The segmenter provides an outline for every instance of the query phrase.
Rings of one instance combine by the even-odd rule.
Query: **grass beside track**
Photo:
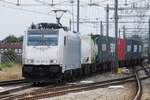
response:
[[[22,70],[21,72],[22,68],[20,64],[12,64],[7,66],[5,65],[6,66],[0,65],[3,66],[1,71],[0,69],[0,81],[10,80],[21,79],[22,77],[21,78]]]

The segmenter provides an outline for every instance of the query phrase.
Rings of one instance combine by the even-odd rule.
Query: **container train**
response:
[[[129,66],[139,64],[142,62],[142,53],[143,45],[141,41],[132,39],[118,39],[117,47],[117,55],[115,55],[115,39],[111,37],[109,37],[98,35],[82,35],[82,36],[77,33],[72,32],[70,31],[65,27],[60,26],[59,24],[49,23],[39,23],[41,24],[33,25],[31,26],[26,33],[24,37],[23,46],[23,64],[22,73],[25,78],[29,79],[34,83],[50,81],[55,81],[59,80],[68,79],[68,80],[73,77],[78,77],[82,75],[85,75],[96,72],[96,71],[109,70],[111,65],[114,60],[114,59],[118,58],[118,62],[119,66]]]

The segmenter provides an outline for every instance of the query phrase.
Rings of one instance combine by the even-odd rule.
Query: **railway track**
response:
[[[146,68],[145,66],[141,65],[141,68],[143,68],[146,74],[146,75],[150,75],[149,69],[150,69],[149,67]]]
[[[12,96],[14,95],[12,93],[18,92],[32,87],[32,84],[25,84],[25,85],[18,87],[10,89],[5,90],[1,92],[0,93],[0,99]]]
[[[146,73],[146,74],[149,73],[150,67],[146,67],[143,65],[141,65],[139,69],[135,70],[138,71],[144,70]]]
[[[29,83],[30,81],[26,79],[21,79],[17,80],[13,80],[5,81],[0,81],[0,86],[10,85],[23,83]]]
[[[134,96],[133,100],[140,100],[142,95],[142,87],[141,80],[142,80],[146,79],[150,77],[149,67],[146,68],[146,67],[142,65],[140,66],[141,68],[140,70],[138,68],[138,70],[134,69],[136,70],[135,73],[136,80],[137,90],[135,97]],[[144,77],[140,79],[139,74],[138,76],[138,72],[140,71],[141,70],[144,70],[146,75],[148,76],[146,77]]]
[[[72,93],[84,91],[93,90],[99,88],[106,87],[112,85],[122,84],[123,83],[136,81],[137,82],[138,90],[137,94],[134,99],[135,100],[139,100],[138,98],[140,97],[141,91],[140,81],[138,80],[143,80],[149,78],[149,76],[145,77],[140,77],[140,79],[137,73],[136,74],[125,78],[121,78],[112,80],[103,81],[94,83],[84,84],[58,84],[46,86],[40,89],[37,89],[37,90],[25,93],[12,95],[11,94],[3,96],[4,97],[0,97],[1,100],[17,100],[15,99],[20,100],[35,100],[39,99],[52,97],[64,95],[70,93]],[[135,78],[136,76],[136,80]]]
[[[43,92],[39,95],[36,94],[34,95],[31,94],[22,98],[22,97],[18,100],[35,100],[39,99],[52,97],[64,95],[70,93],[74,93],[84,91],[94,90],[94,89],[106,87],[112,85],[122,84],[123,83],[135,81],[135,79],[131,78],[129,79],[111,82],[103,83],[99,82],[88,84],[80,85],[76,85],[70,86],[59,88],[60,87],[51,89],[44,93]],[[140,79],[144,79],[147,77],[144,77]],[[136,99],[134,100],[138,100],[140,99]]]
[[[139,72],[135,72],[136,81],[137,87],[137,91],[135,97],[134,96],[133,100],[140,100],[142,93],[142,88],[140,80],[138,73]]]
[[[21,80],[14,80],[4,81],[0,81],[0,87],[4,89],[1,89],[0,94],[0,99],[3,98],[11,96],[11,92],[12,93],[24,90],[25,89],[32,87],[32,85],[29,80],[23,79],[19,79]],[[5,90],[6,87],[10,87],[6,89]]]
[[[21,100],[35,100],[39,99],[52,97],[64,95],[68,93],[72,93],[84,91],[93,90],[99,88],[106,87],[110,85],[115,85],[127,82],[134,81],[135,81],[135,75],[129,77],[123,78],[112,80],[105,81],[93,83],[88,84],[84,84],[76,85],[68,84],[57,86],[59,85],[55,86],[48,86],[43,89],[42,89],[28,93],[26,93],[18,95],[5,98],[2,100],[16,100],[14,99]]]

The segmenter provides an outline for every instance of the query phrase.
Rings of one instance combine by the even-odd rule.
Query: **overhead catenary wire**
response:
[[[47,12],[37,11],[35,10],[22,8],[18,7],[14,7],[6,5],[2,4],[4,5],[0,5],[0,7],[9,8],[7,9],[17,10],[25,12],[33,13],[43,15],[47,15],[55,17],[55,15],[53,14],[50,13],[52,12]],[[64,17],[62,17],[67,19],[71,17],[65,17],[67,16]],[[69,14],[71,14],[71,15],[73,14],[69,11],[68,15]],[[79,18],[82,20],[84,20],[84,18]]]
[[[64,3],[69,2],[69,0],[64,1],[57,3],[51,3],[51,4],[47,2],[40,0],[33,0],[40,3],[41,3],[45,5],[52,6],[58,5]]]
[[[34,2],[32,3],[25,3],[19,2],[19,4],[17,5],[17,2],[13,2],[13,0],[12,1],[10,0],[0,0],[0,4],[1,3],[7,4],[2,6],[4,7],[4,6],[6,7],[7,5],[7,8],[14,9],[27,12],[39,14],[44,15],[56,16],[55,15],[48,11],[47,12],[35,10],[32,7],[32,9],[28,7],[28,6],[39,6],[43,7],[45,6],[54,9],[62,9],[64,8],[69,9],[67,14],[72,15],[70,16],[68,17],[69,16],[64,16],[64,18],[70,19],[71,17],[71,16],[75,16],[77,15],[77,14],[73,12],[68,8],[72,7],[72,3],[71,5],[70,0],[57,0],[55,1],[53,0],[53,4],[51,0],[47,1],[49,0],[31,0]],[[83,13],[87,13],[83,16],[84,15],[81,15],[80,20],[90,20],[92,19],[99,18],[99,15],[97,14],[98,15],[94,14],[98,12],[101,10],[101,6],[103,9],[104,5],[105,7],[108,2],[111,7],[111,0],[98,0],[100,1],[92,0],[80,0],[80,6],[85,8],[86,9],[88,7],[87,11]],[[127,7],[129,7],[133,4],[139,4],[147,1],[149,0],[136,0],[130,1],[128,0],[127,5]],[[77,2],[76,0],[72,0],[75,2],[73,6],[73,7],[77,6]],[[119,6],[124,5],[124,2],[122,2],[118,4]],[[139,23],[134,23],[136,24],[133,26],[138,26],[138,24],[140,24],[140,22],[139,20]],[[93,12],[92,12],[88,9],[94,9]],[[91,4],[95,4],[95,7],[94,5],[90,6],[90,2]],[[27,6],[27,7],[25,7],[29,9],[25,9],[24,6]],[[101,18],[103,22],[103,20],[105,19]],[[133,11],[135,10],[131,10],[129,11]],[[145,16],[143,13],[141,14]],[[17,6],[20,5],[18,6],[20,7],[15,7]],[[139,25],[139,26],[140,28],[141,25]],[[145,9],[144,12],[146,12]],[[76,19],[77,18],[73,19],[76,20]],[[125,24],[127,23],[122,23]],[[86,18],[85,16],[86,14]],[[93,17],[94,16],[96,17]]]
[[[67,0],[55,3],[52,4],[48,2],[41,0],[33,0],[40,3],[44,5],[32,4],[21,4],[21,3],[18,5],[23,6],[73,6],[71,5],[64,5],[66,4],[63,4],[68,2],[69,4],[70,0]],[[110,0],[101,0],[103,1],[95,2],[91,2],[97,4],[97,6],[103,6],[101,7],[107,6],[105,5],[109,2],[107,1],[112,1]],[[13,5],[17,5],[17,2],[11,2],[8,0],[0,0],[0,2],[1,2]],[[135,4],[133,3],[144,2],[140,0],[136,0],[138,1],[128,2],[128,5]],[[89,6],[89,3],[85,1],[81,0],[79,1],[83,4],[85,5],[83,6]],[[118,5],[124,5],[122,4],[124,3],[120,4]],[[115,5],[113,4],[108,4],[111,5]],[[106,4],[102,4],[102,3],[106,3]],[[75,4],[74,6],[76,6]]]
[[[16,10],[20,10],[21,11],[33,13],[45,15],[50,15],[54,16],[54,15],[44,12],[32,10],[30,9],[18,8],[5,5],[0,5],[2,7],[3,7]]]

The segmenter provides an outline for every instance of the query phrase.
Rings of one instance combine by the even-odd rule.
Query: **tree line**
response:
[[[8,36],[4,39],[1,41],[7,43],[12,43],[23,42],[23,36],[17,37],[13,35],[10,35]]]

